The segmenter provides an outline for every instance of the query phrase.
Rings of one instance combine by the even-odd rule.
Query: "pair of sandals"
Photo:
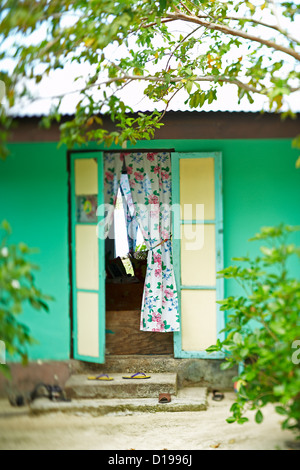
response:
[[[88,380],[110,381],[115,379],[107,374],[101,374],[97,376],[90,376],[89,375]],[[146,373],[139,372],[132,375],[121,377],[124,379],[147,379],[151,378],[151,376],[144,374]]]
[[[31,400],[33,401],[34,399],[41,398],[47,398],[52,401],[61,401],[70,402],[71,400],[67,398],[65,393],[60,386],[56,385],[52,385],[43,383],[41,383],[36,386],[31,394]]]
[[[146,375],[145,373],[139,372],[129,376],[124,376],[121,378],[126,379],[149,379],[151,376]],[[89,375],[88,380],[98,380],[109,381],[114,380],[112,376],[111,378],[108,374],[101,374],[97,376],[90,376]],[[160,393],[159,396],[158,402],[162,404],[171,402],[171,395],[168,393]]]
[[[33,390],[30,394],[22,395],[18,395],[14,397],[9,396],[9,401],[12,406],[16,406],[20,407],[31,404],[35,399],[42,398],[47,398],[52,401],[57,402],[59,401],[70,402],[71,400],[67,398],[66,394],[60,386],[43,383],[40,383],[35,386]]]

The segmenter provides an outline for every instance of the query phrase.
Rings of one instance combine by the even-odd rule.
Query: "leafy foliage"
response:
[[[273,403],[277,412],[284,417],[281,427],[300,430],[300,368],[299,361],[292,358],[296,355],[293,346],[300,338],[300,280],[289,276],[288,266],[291,258],[300,258],[300,248],[288,242],[288,236],[300,227],[280,226],[263,228],[252,240],[265,242],[260,249],[262,254],[254,259],[247,257],[234,259],[241,264],[228,267],[218,274],[226,279],[233,279],[243,288],[243,295],[229,297],[219,302],[222,310],[228,312],[228,320],[225,327],[226,339],[210,347],[208,351],[225,351],[225,360],[221,367],[225,369],[243,363],[243,369],[236,378],[238,390],[237,398],[231,409],[232,416],[226,421],[242,423],[249,420],[243,416],[246,409],[256,410],[255,421],[260,424],[263,420],[262,408],[269,403]]]
[[[246,98],[252,103],[256,95],[263,95],[269,104],[269,110],[282,112],[286,97],[299,90],[300,39],[293,36],[300,10],[296,2],[223,0],[103,0],[99,1],[71,0],[60,1],[56,0],[0,0],[0,79],[6,83],[6,110],[32,99],[32,83],[39,84],[56,70],[62,69],[68,64],[79,64],[85,76],[80,81],[75,117],[61,125],[61,142],[70,147],[92,140],[125,146],[127,141],[134,143],[139,139],[151,139],[162,123],[164,112],[142,113],[132,118],[132,109],[119,92],[133,82],[144,82],[144,94],[154,102],[164,102],[166,111],[171,100],[179,93],[184,95],[187,103],[193,109],[212,103],[217,97],[219,87],[229,83],[237,86],[239,100]],[[63,95],[54,98],[52,112],[43,118],[43,125],[49,126],[53,120],[60,122]],[[107,113],[116,125],[116,130],[110,130],[99,117]],[[5,129],[10,125],[1,118],[1,124]],[[121,52],[113,55],[112,46]],[[284,115],[294,115],[288,110]],[[2,140],[7,138],[5,131]]]
[[[22,363],[26,364],[28,359],[27,346],[35,343],[35,341],[31,336],[28,327],[19,321],[18,317],[23,311],[23,305],[29,303],[34,309],[48,311],[48,307],[46,302],[53,298],[43,295],[39,289],[35,286],[34,272],[39,267],[26,260],[27,256],[35,252],[22,242],[17,245],[8,245],[8,238],[11,232],[11,228],[5,220],[0,227],[4,233],[0,246],[0,340],[5,343],[6,350],[9,356],[17,356],[21,357]],[[6,373],[8,369],[6,366],[0,364],[0,372]]]

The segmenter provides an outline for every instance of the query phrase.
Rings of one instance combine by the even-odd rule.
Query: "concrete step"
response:
[[[96,364],[72,360],[72,369],[73,373],[83,374],[88,373],[129,373],[133,371],[142,371],[146,373],[176,373],[180,360],[176,359],[172,356],[168,355],[106,355],[105,360],[105,364]]]
[[[67,414],[76,415],[88,414],[94,416],[101,416],[109,413],[114,414],[127,414],[147,412],[194,412],[207,410],[208,406],[207,396],[208,394],[207,388],[203,387],[192,387],[179,390],[177,396],[172,396],[170,403],[162,404],[158,403],[158,397],[154,398],[123,398],[101,399],[75,399],[70,402],[53,402],[47,399],[43,398],[35,400],[30,406],[30,413],[34,415],[38,415],[56,412],[63,412]]]
[[[83,374],[94,375],[102,373],[116,374],[125,373],[131,373],[140,371],[151,374],[158,373],[177,373],[178,388],[193,386],[206,387],[212,389],[233,390],[233,384],[232,380],[237,374],[237,368],[225,370],[221,370],[220,367],[222,360],[218,359],[175,358],[169,355],[106,355],[105,360],[105,364],[98,364],[79,361],[74,359],[70,361],[70,372],[72,375],[77,374]]]
[[[76,374],[71,376],[66,383],[65,388],[65,392],[68,398],[84,399],[99,398],[158,398],[160,393],[169,393],[176,396],[177,390],[177,377],[176,373],[168,374],[163,374],[151,373],[150,379],[123,379],[122,375],[129,375],[126,373],[121,374],[113,374],[114,381],[88,380],[88,374]]]

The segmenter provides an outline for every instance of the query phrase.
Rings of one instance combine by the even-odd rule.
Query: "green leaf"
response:
[[[238,419],[237,422],[239,424],[243,424],[249,421],[250,420],[246,417],[242,417]]]
[[[160,7],[160,11],[162,11],[166,9],[167,1],[168,0],[159,0]]]
[[[275,396],[279,396],[284,395],[285,391],[285,386],[283,385],[277,385],[273,387],[273,392]]]
[[[242,345],[243,343],[243,339],[242,335],[238,332],[234,333],[233,337],[233,341],[235,344]]]
[[[190,94],[193,86],[193,81],[187,81],[187,84],[186,82],[185,87],[188,93]]]
[[[250,382],[251,381],[256,377],[257,373],[255,370],[251,370],[244,375],[245,380]]]
[[[284,407],[280,406],[276,406],[275,409],[278,414],[283,415],[287,415],[288,413],[288,412]]]
[[[10,233],[11,235],[12,231],[11,227],[7,220],[3,220],[1,224],[1,226],[9,235]]]
[[[262,410],[258,410],[256,413],[255,418],[256,423],[260,424],[261,422],[262,424],[263,419],[263,415],[261,411]]]
[[[232,362],[226,361],[228,362],[222,362],[220,366],[221,370],[226,370],[233,367],[234,364]]]
[[[240,352],[240,356],[244,359],[245,358],[249,355],[249,349],[247,348],[241,348]]]
[[[231,424],[235,422],[236,422],[236,418],[234,417],[230,417],[226,419],[227,423]]]
[[[218,346],[217,345],[213,345],[209,347],[205,350],[208,352],[213,352],[218,351],[220,350]]]
[[[265,255],[267,256],[271,256],[274,252],[274,248],[270,248],[262,246],[263,247],[260,247],[261,252]]]

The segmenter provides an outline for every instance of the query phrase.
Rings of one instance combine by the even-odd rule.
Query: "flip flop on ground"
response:
[[[123,379],[148,379],[152,377],[150,376],[149,376],[142,372],[139,372],[132,375],[128,376],[123,376]]]
[[[114,380],[113,378],[106,374],[101,374],[97,376],[90,376],[89,375],[88,380],[98,380],[109,381]]]
[[[159,396],[159,403],[170,403],[171,401],[171,395],[168,393],[160,393]]]

